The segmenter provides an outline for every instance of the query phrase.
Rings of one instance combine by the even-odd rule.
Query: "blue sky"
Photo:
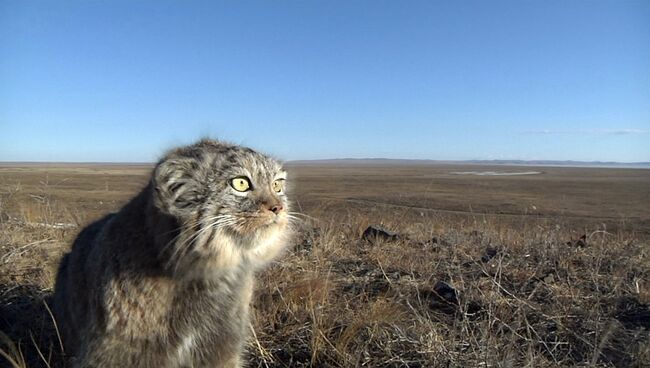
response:
[[[436,159],[530,159],[650,161],[650,1],[547,1],[233,1],[229,2],[169,1],[0,1],[0,161],[153,161],[170,146],[188,143],[202,136],[213,136],[248,145],[286,159],[369,157]]]

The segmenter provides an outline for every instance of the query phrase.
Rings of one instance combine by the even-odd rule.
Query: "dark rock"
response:
[[[619,322],[621,322],[626,329],[632,329],[643,328],[650,331],[650,306],[642,303],[637,299],[632,297],[623,297],[618,301],[615,317]]]
[[[445,301],[451,304],[458,305],[457,290],[447,283],[442,281],[438,281],[434,286],[433,291],[440,297]]]
[[[488,262],[498,254],[498,249],[490,246],[489,245],[486,249],[485,253],[481,258],[481,262],[486,263]]]
[[[371,225],[363,232],[362,239],[369,242],[374,244],[378,241],[396,241],[400,239],[400,235],[396,233],[382,228],[378,226]]]
[[[446,314],[455,314],[459,308],[459,304],[457,290],[447,283],[439,280],[433,287],[432,289],[424,289],[420,291],[420,296],[424,298],[429,302],[429,306],[431,309],[439,311]]]
[[[467,305],[465,311],[465,315],[471,320],[476,320],[484,316],[485,312],[485,308],[478,302],[474,301],[470,301]]]

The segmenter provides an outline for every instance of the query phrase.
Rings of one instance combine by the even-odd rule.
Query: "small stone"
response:
[[[548,284],[554,283],[555,279],[553,274],[550,274],[545,277],[544,277],[543,281]]]

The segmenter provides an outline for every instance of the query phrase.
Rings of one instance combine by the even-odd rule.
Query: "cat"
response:
[[[111,214],[83,229],[75,240],[71,251],[62,258],[57,275],[54,297],[54,312],[66,353],[75,367],[241,367],[245,341],[250,330],[249,307],[253,290],[254,272],[273,260],[286,248],[292,232],[286,188],[287,175],[278,161],[248,148],[214,140],[204,139],[195,144],[170,151],[157,164],[146,187],[115,214]]]

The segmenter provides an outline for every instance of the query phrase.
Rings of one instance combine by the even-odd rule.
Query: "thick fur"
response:
[[[147,186],[117,213],[109,215],[85,228],[78,236],[70,253],[62,259],[56,281],[54,311],[66,350],[75,367],[241,367],[243,347],[249,331],[249,305],[253,289],[253,272],[276,257],[285,246],[289,234],[287,198],[284,194],[273,191],[271,183],[278,178],[284,178],[281,166],[275,160],[246,148],[210,140],[204,140],[196,144],[171,151],[157,165]],[[253,189],[242,194],[230,186],[230,179],[243,176],[250,179]],[[272,206],[282,207],[281,211],[271,211]]]

